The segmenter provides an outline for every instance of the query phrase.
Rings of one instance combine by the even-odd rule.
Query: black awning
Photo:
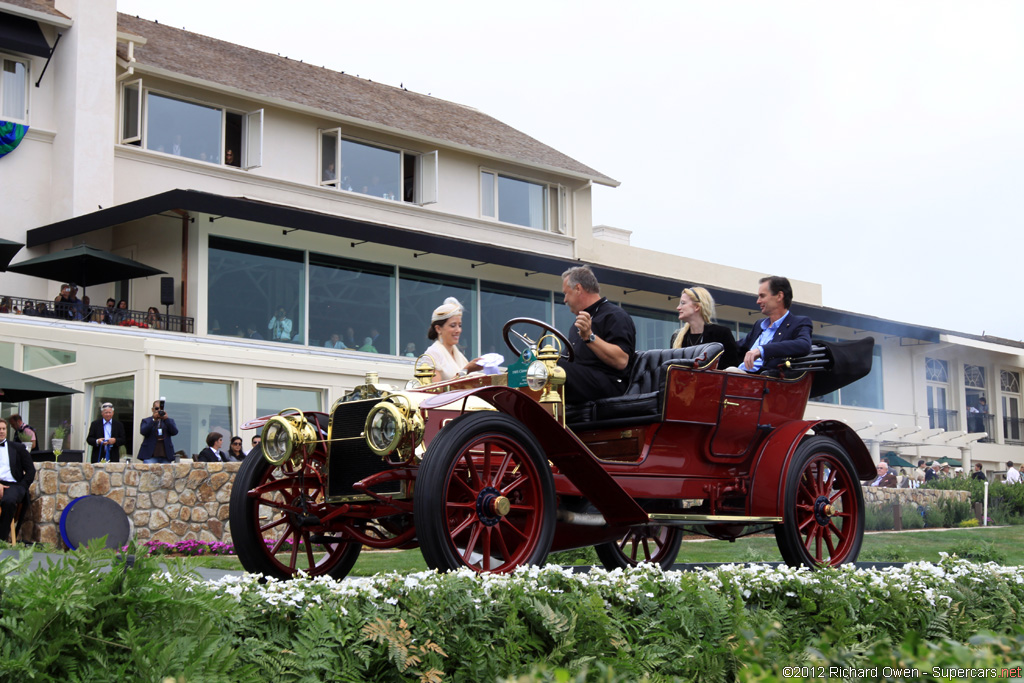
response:
[[[361,221],[294,207],[239,197],[230,197],[201,191],[176,189],[28,230],[25,245],[30,248],[174,210],[228,217],[290,229],[296,229],[470,260],[557,276],[570,267],[582,264],[574,260],[475,242],[383,224]],[[684,286],[705,286],[718,304],[751,310],[755,300],[754,292],[741,292],[695,282],[642,273],[601,265],[592,265],[600,284],[609,288],[608,297],[619,301],[612,288],[643,291],[676,297]],[[796,313],[810,317],[815,321],[930,342],[938,342],[941,330],[818,306],[795,303],[792,308]]]
[[[38,23],[34,20],[6,13],[0,13],[0,48],[20,53],[49,58],[51,54],[51,48],[46,40]]]

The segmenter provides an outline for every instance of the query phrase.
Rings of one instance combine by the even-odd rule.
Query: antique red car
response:
[[[247,457],[237,474],[230,505],[231,531],[238,555],[247,571],[283,578],[302,572],[339,578],[348,574],[362,548],[420,548],[428,565],[440,571],[468,567],[481,572],[507,572],[522,564],[543,564],[550,552],[593,545],[602,563],[611,569],[648,561],[668,567],[676,560],[684,530],[727,540],[771,530],[786,563],[814,567],[855,561],[862,543],[864,506],[860,480],[874,475],[874,463],[855,431],[840,421],[803,419],[808,396],[826,393],[866,373],[865,369],[844,374],[837,358],[871,359],[870,338],[840,352],[816,343],[810,355],[787,363],[775,376],[717,370],[721,344],[637,353],[625,396],[565,407],[563,400],[564,371],[556,362],[572,350],[564,336],[546,323],[521,317],[504,325],[504,341],[524,360],[525,373],[478,374],[430,384],[433,368],[417,360],[417,379],[401,390],[378,383],[374,372],[324,414],[289,409],[249,424],[262,427],[263,457]]]

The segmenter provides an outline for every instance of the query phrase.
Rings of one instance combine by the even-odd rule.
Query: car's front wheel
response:
[[[555,500],[553,479],[542,450],[533,435],[518,421],[503,413],[483,411],[466,414],[449,423],[431,443],[423,459],[415,485],[414,512],[418,538],[424,558],[430,567],[442,571],[468,567],[478,572],[507,572],[522,564],[543,564],[549,552],[555,525]]]

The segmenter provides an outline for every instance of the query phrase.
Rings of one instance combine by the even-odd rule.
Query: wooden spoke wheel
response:
[[[325,531],[317,515],[325,509],[323,473],[323,458],[318,453],[297,466],[288,461],[276,468],[260,455],[254,454],[245,459],[237,474],[230,502],[230,516],[232,536],[236,552],[246,571],[284,579],[292,578],[300,571],[312,576],[328,575],[334,578],[343,578],[351,570],[361,550],[361,544],[357,542],[336,541],[336,535]]]
[[[790,566],[833,566],[855,561],[860,551],[864,529],[864,505],[862,488],[849,456],[841,445],[829,437],[816,436],[805,439],[798,447],[786,475],[785,504],[782,523],[775,526],[776,539],[783,558]]]
[[[618,541],[596,545],[595,550],[603,566],[610,570],[635,566],[642,562],[657,563],[663,570],[668,570],[676,562],[683,534],[682,528],[658,525],[645,525],[631,529]]]
[[[483,411],[466,414],[449,423],[433,441],[425,454],[415,485],[414,516],[422,553],[429,567],[443,571],[467,567],[479,572],[507,572],[522,564],[543,564],[549,552],[555,525],[554,485],[549,467],[535,438],[515,419],[502,413]]]

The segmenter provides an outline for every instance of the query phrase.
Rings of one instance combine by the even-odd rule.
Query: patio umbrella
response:
[[[13,403],[41,398],[45,398],[73,394],[82,392],[40,378],[29,374],[18,372],[8,368],[0,367],[0,402],[8,402]]]
[[[950,465],[952,467],[962,467],[962,461],[948,457],[942,457],[935,460],[935,462],[938,462]]]
[[[913,467],[912,463],[900,457],[897,453],[890,451],[880,458],[881,460],[887,462],[892,467]]]
[[[0,272],[6,271],[12,258],[25,246],[21,243],[0,238]]]
[[[8,267],[8,271],[54,280],[78,284],[84,288],[89,286],[161,274],[166,272],[147,265],[88,245],[82,244],[62,251],[49,254],[17,263]]]

